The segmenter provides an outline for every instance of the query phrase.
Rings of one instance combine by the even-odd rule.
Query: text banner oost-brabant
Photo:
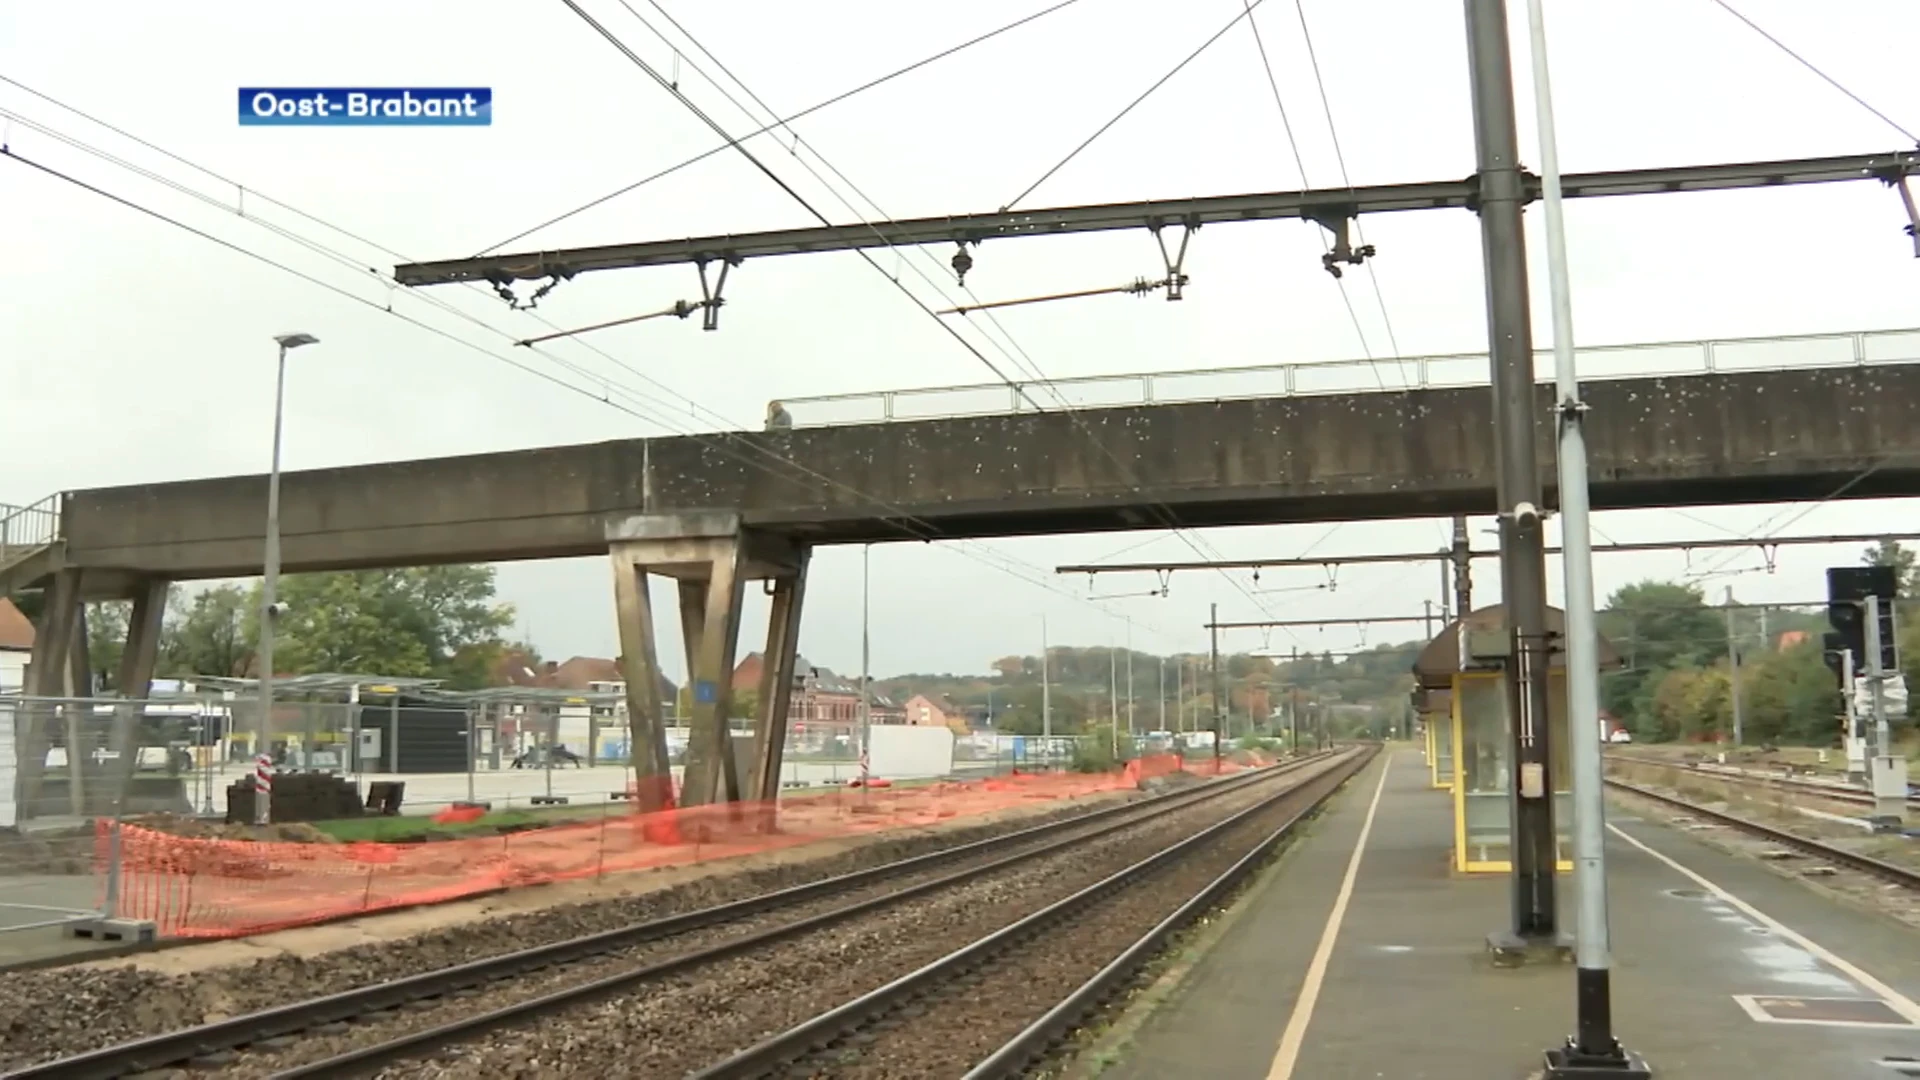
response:
[[[492,119],[492,89],[488,88],[395,87],[383,88],[353,87],[313,88],[243,87],[238,90],[238,117],[242,126],[490,126]]]

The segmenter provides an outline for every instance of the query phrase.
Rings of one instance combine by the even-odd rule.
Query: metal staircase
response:
[[[0,596],[5,596],[36,581],[51,569],[52,558],[60,541],[61,496],[57,494],[27,506],[0,505]]]

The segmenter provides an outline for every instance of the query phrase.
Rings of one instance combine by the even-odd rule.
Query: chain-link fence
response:
[[[122,868],[119,847],[121,821],[130,814],[192,814],[192,755],[184,748],[205,737],[197,704],[176,702],[131,702],[114,699],[51,699],[0,695],[0,933],[48,931],[120,914]]]

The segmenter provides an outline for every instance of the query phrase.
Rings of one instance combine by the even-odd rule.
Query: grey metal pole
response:
[[[276,594],[280,560],[279,499],[285,375],[288,345],[282,341],[278,348],[273,430],[264,557],[259,655],[259,701],[258,744],[255,749],[256,771],[260,768],[259,761],[271,755],[271,731],[273,700]],[[270,794],[256,791],[254,802],[254,824],[262,826],[270,823]]]
[[[1289,753],[1293,756],[1298,756],[1298,722],[1301,705],[1301,688],[1296,684],[1291,687],[1291,701],[1289,709]]]
[[[466,741],[466,785],[467,801],[470,805],[476,802],[475,781],[477,746],[478,713],[475,706],[470,705],[465,709]]]
[[[1455,515],[1452,520],[1452,540],[1451,549],[1455,619],[1464,618],[1471,610],[1471,567],[1470,542],[1466,515]]]
[[[1743,745],[1743,706],[1740,683],[1740,660],[1736,634],[1733,590],[1728,586],[1725,591],[1725,616],[1730,666],[1730,694],[1732,718],[1732,742],[1737,747]]]
[[[870,545],[863,548],[862,625],[862,661],[860,717],[859,758],[860,776],[863,792],[866,790],[870,760],[871,708],[870,675]]]
[[[1184,661],[1176,664],[1176,691],[1174,700],[1175,708],[1175,726],[1178,731],[1184,732],[1186,728],[1185,716],[1186,708],[1185,674],[1187,665]]]
[[[1219,663],[1217,603],[1212,603],[1210,607],[1210,647],[1211,667],[1210,682],[1213,700],[1213,753],[1217,775],[1222,752],[1221,737],[1221,689]]]
[[[1131,644],[1131,620],[1127,624],[1127,660],[1128,687],[1126,697],[1128,726],[1130,737],[1136,733],[1134,701],[1133,652]]]
[[[1562,197],[1541,0],[1527,0],[1548,254],[1559,427],[1558,479],[1562,519],[1567,694],[1574,813],[1573,842],[1578,903],[1576,941],[1576,1035],[1547,1055],[1548,1076],[1566,1075],[1570,1069],[1608,1068],[1623,1076],[1648,1076],[1645,1065],[1622,1050],[1612,1032],[1610,992],[1610,942],[1605,867],[1605,808],[1600,734],[1599,663],[1592,562],[1588,464],[1583,426],[1587,409],[1578,386]]]
[[[1168,730],[1166,724],[1165,663],[1165,657],[1160,657],[1158,661],[1159,688],[1158,695],[1159,702],[1158,715],[1158,730],[1164,732]]]
[[[1867,655],[1865,659],[1865,674],[1869,688],[1869,702],[1872,714],[1871,740],[1868,747],[1870,760],[1892,752],[1884,695],[1884,680],[1886,675],[1882,660],[1883,643],[1879,622],[1881,598],[1871,595],[1864,599],[1865,641]]]
[[[1111,751],[1117,760],[1118,754],[1117,736],[1119,715],[1119,697],[1117,683],[1118,668],[1116,655],[1110,646],[1110,745]]]
[[[1867,775],[1865,771],[1870,764],[1865,732],[1857,714],[1855,689],[1856,677],[1852,648],[1843,648],[1840,653],[1842,664],[1842,693],[1844,713],[1845,737],[1843,744],[1847,755],[1850,778],[1863,781]],[[1862,771],[1856,775],[1853,767],[1857,749]]]
[[[1040,618],[1041,626],[1042,648],[1041,658],[1043,691],[1042,710],[1042,733],[1046,753],[1051,756],[1051,722],[1049,652],[1046,627],[1046,620],[1044,614]]]
[[[1503,595],[1512,646],[1505,672],[1512,733],[1512,926],[1491,942],[1507,952],[1532,942],[1551,942],[1556,934],[1556,852],[1547,685],[1545,559],[1540,508],[1542,496],[1535,441],[1535,386],[1523,214],[1527,192],[1519,161],[1505,0],[1465,0],[1479,186],[1479,203],[1488,310]]]

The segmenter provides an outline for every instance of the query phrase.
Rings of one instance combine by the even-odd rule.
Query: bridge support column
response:
[[[748,780],[747,797],[769,803],[777,800],[795,671],[797,644],[810,551],[803,548],[798,553],[798,565],[794,575],[773,579],[769,623],[755,719],[754,758]]]
[[[108,794],[113,806],[102,809],[117,809],[123,806],[135,774],[142,745],[141,718],[148,695],[156,666],[170,583],[164,579],[149,579],[135,588],[128,620],[128,629],[115,682],[116,694],[129,702],[115,708],[111,745],[118,755],[115,762],[113,790]]]
[[[679,581],[679,596],[690,687],[689,741],[682,786],[682,800],[689,805],[739,801],[742,793],[731,733],[732,683],[744,582],[738,537],[716,540],[703,545],[711,552],[704,577],[686,576]]]
[[[72,665],[75,659],[84,664],[84,611],[81,600],[81,571],[69,569],[56,572],[47,584],[23,688],[25,697],[47,699],[68,696],[74,683]],[[16,720],[16,758],[19,777],[18,814],[23,819],[45,814],[41,796],[44,790],[45,762],[52,745],[51,730],[56,711],[52,701],[29,701]],[[68,753],[70,771],[81,767],[78,755]],[[76,637],[82,648],[75,649]]]
[[[90,703],[79,705],[68,703],[59,709],[63,719],[68,781],[68,813],[77,816],[88,814],[90,807],[88,802],[89,776],[98,776],[99,769],[95,759],[96,742]],[[91,636],[86,608],[82,601],[75,614],[59,695],[66,698],[87,699],[93,697],[95,684],[90,646]],[[48,710],[49,735],[53,717]]]
[[[629,596],[620,603],[622,641],[631,665],[644,650],[644,663],[657,673],[656,643],[645,598],[644,574],[657,573],[677,579],[681,622],[687,655],[691,704],[689,740],[679,798],[681,806],[738,801],[746,795],[734,754],[729,719],[732,709],[732,680],[745,582],[751,579],[773,579],[776,600],[776,627],[798,622],[799,579],[805,568],[804,548],[785,537],[744,529],[735,513],[634,515],[608,523],[608,539],[616,571],[616,582]],[[785,728],[783,711],[778,724],[757,724],[753,789],[758,793],[761,771],[770,760],[775,794]],[[776,629],[769,637],[783,637],[789,685],[793,632]],[[630,713],[635,683],[629,675]],[[779,600],[783,587],[791,599],[782,604]],[[664,733],[657,747],[664,762]]]
[[[641,811],[665,810],[674,804],[672,777],[665,735],[666,724],[661,697],[663,680],[657,658],[657,638],[651,605],[648,567],[633,558],[637,553],[624,545],[615,544],[611,552],[615,584],[616,613],[621,649],[621,667],[626,686],[630,747],[636,779],[635,799]]]

